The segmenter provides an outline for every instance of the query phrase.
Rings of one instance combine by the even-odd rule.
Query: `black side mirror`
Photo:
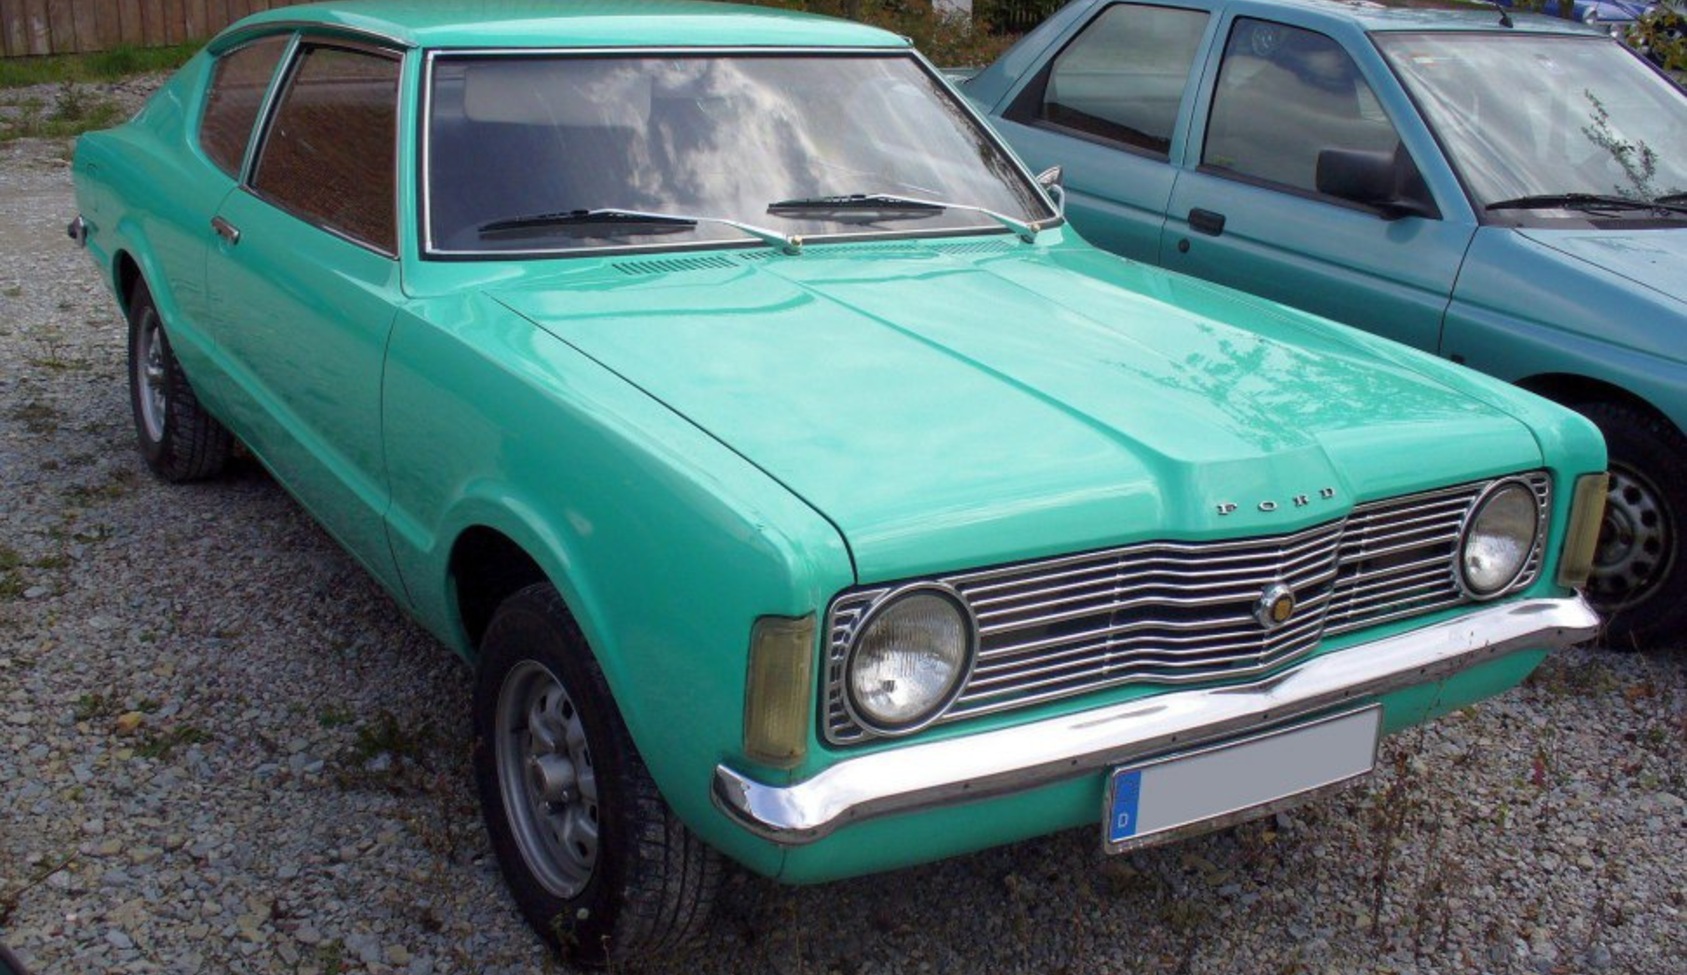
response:
[[[1319,193],[1356,203],[1375,209],[1384,219],[1393,220],[1412,215],[1439,220],[1439,214],[1414,163],[1401,145],[1391,152],[1338,148],[1327,148],[1319,152],[1316,171],[1316,187]]]

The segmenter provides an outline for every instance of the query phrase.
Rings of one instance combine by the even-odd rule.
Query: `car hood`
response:
[[[1629,280],[1679,301],[1687,301],[1687,225],[1677,228],[1624,231],[1616,230],[1580,231],[1522,229],[1517,232],[1536,243]]]
[[[1387,363],[1362,351],[1343,328],[1215,287],[1073,246],[1065,254],[996,241],[951,247],[810,247],[800,255],[621,261],[599,274],[573,273],[489,291],[493,298],[643,389],[766,471],[830,519],[847,540],[863,582],[1162,537],[1203,538],[1290,530],[1341,515],[1355,501],[1540,464],[1540,449],[1524,425],[1490,404],[1451,392],[1402,359]]]

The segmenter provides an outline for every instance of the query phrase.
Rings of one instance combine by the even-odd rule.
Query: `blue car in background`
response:
[[[1599,425],[1610,447],[1612,488],[1589,597],[1610,616],[1610,642],[1626,646],[1676,636],[1687,622],[1687,313],[1687,92],[1604,32],[1574,21],[1470,5],[1447,9],[1304,0],[1075,0],[961,87],[1035,169],[1062,166],[1068,217],[1085,237],[1120,254],[1273,298],[1468,364],[1575,408]]]
[[[1652,3],[1633,0],[1573,0],[1572,11],[1573,19],[1598,28],[1618,38],[1643,15]],[[1558,0],[1547,0],[1540,8],[1540,12],[1548,16],[1559,17],[1561,8]],[[1497,0],[1500,6],[1511,8],[1520,7],[1514,0]]]

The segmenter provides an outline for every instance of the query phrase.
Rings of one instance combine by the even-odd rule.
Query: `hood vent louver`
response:
[[[724,256],[704,256],[702,257],[684,257],[615,262],[612,266],[621,273],[635,276],[710,269],[732,269],[739,266],[737,262]]]

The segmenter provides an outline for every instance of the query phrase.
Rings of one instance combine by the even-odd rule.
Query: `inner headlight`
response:
[[[1470,595],[1479,599],[1498,595],[1513,583],[1526,566],[1540,528],[1538,503],[1534,492],[1522,481],[1506,480],[1491,486],[1478,501],[1467,518],[1461,535],[1459,565],[1463,586]]]
[[[884,734],[910,733],[937,718],[958,693],[973,663],[974,627],[969,613],[957,596],[945,588],[929,587],[913,588],[891,597],[871,614],[854,643],[847,662],[848,703],[862,723]]]

